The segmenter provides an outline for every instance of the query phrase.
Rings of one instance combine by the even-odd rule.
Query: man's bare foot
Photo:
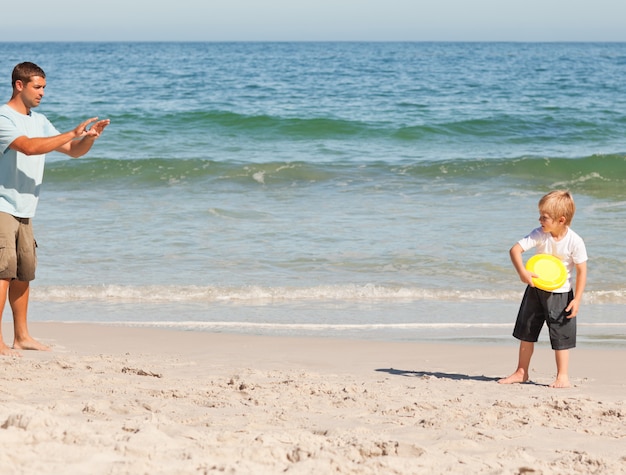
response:
[[[525,371],[520,369],[515,372],[509,376],[505,378],[498,380],[498,384],[509,384],[524,383],[528,381],[528,375]]]
[[[30,337],[19,341],[15,340],[13,346],[14,349],[26,350],[47,351],[51,351],[51,348],[49,346],[45,345]]]
[[[548,386],[551,388],[567,388],[571,387],[570,382],[568,377],[564,377],[557,377],[557,378],[553,383]]]
[[[22,356],[20,352],[5,345],[4,343],[0,343],[0,356],[20,357]]]

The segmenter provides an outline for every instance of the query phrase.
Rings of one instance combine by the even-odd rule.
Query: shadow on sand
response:
[[[488,377],[483,375],[479,376],[474,376],[465,374],[440,372],[422,371],[403,370],[391,368],[383,368],[375,370],[379,372],[385,372],[392,375],[411,377],[432,377],[455,380],[467,380],[488,382],[491,381],[497,381],[502,378],[496,377]]]
[[[449,379],[458,381],[463,380],[486,382],[496,382],[502,378],[500,377],[490,377],[482,375],[478,376],[456,373],[437,372],[429,371],[423,371],[405,370],[390,368],[381,368],[374,370],[378,372],[385,372],[391,375],[410,377],[432,377],[444,379]],[[547,386],[547,385],[534,382],[530,380],[522,384],[541,386]]]

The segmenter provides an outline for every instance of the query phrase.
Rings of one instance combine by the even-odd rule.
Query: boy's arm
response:
[[[568,306],[565,310],[570,313],[566,318],[572,318],[576,316],[578,312],[584,290],[586,286],[587,268],[586,261],[580,264],[576,264],[576,281],[574,293],[574,299],[570,302]]]
[[[510,250],[509,252],[511,260],[522,282],[532,287],[534,287],[532,280],[533,277],[537,277],[537,275],[527,270],[524,265],[522,255],[524,251],[520,244],[516,243]]]

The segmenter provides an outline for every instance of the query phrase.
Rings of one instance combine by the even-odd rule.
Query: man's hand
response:
[[[106,119],[95,122],[86,133],[90,136],[99,137],[100,135],[106,127],[110,124],[110,120],[109,119]]]
[[[106,119],[98,121],[98,117],[94,117],[87,120],[80,124],[74,129],[74,133],[76,138],[85,137],[89,137],[98,138],[105,128],[109,125],[110,121],[109,119]],[[88,128],[90,124],[94,124],[89,128]]]

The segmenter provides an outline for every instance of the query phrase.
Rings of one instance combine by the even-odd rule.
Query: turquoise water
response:
[[[570,188],[578,208],[572,227],[586,240],[589,256],[589,281],[579,322],[582,343],[593,345],[626,345],[626,287],[624,283],[626,212],[626,44],[420,43],[0,43],[0,96],[10,97],[10,69],[21,60],[38,62],[49,76],[41,110],[63,131],[94,115],[111,118],[111,125],[88,156],[78,160],[50,154],[36,224],[40,266],[33,286],[31,320],[87,321],[166,326],[196,330],[284,334],[346,335],[364,338],[511,341],[510,333],[523,288],[508,259],[508,248],[537,225],[537,200],[552,188]]]

